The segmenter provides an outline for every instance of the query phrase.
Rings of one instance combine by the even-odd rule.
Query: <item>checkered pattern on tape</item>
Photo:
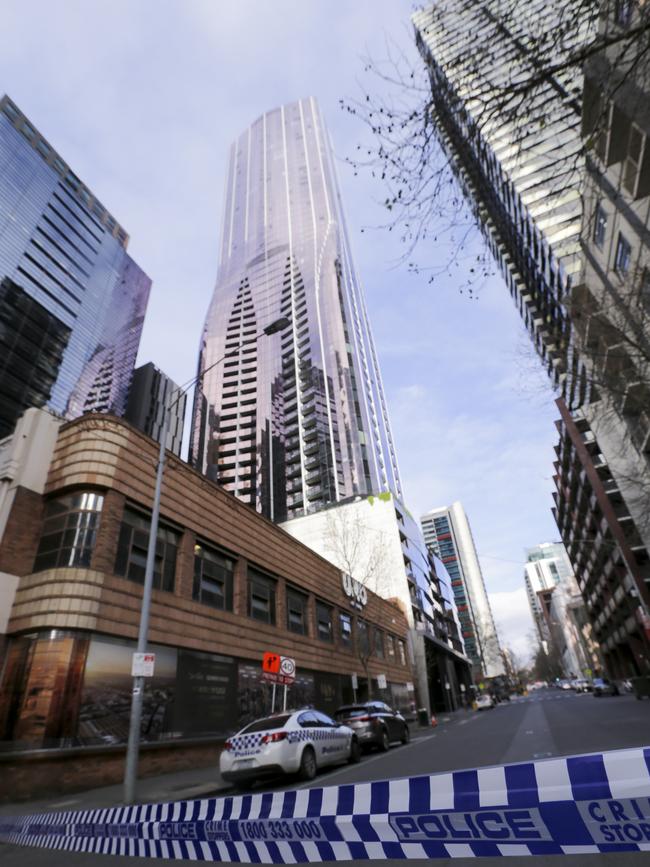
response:
[[[432,858],[594,853],[622,850],[650,851],[650,842],[597,843],[580,813],[576,800],[588,804],[591,800],[637,798],[645,804],[650,796],[650,748],[640,748],[403,779],[238,797],[87,811],[78,813],[55,813],[11,819],[0,817],[0,841],[58,849],[159,858],[237,862],[294,863],[357,859]],[[426,840],[418,842],[399,840],[387,819],[392,812],[413,815],[442,811],[459,817],[465,811],[534,808],[542,810],[548,806],[556,818],[552,840],[522,843],[475,840],[464,842]],[[236,829],[253,820],[308,819],[312,816],[324,833],[320,840],[240,840]],[[230,840],[160,839],[161,822],[190,822],[203,829],[210,820],[235,829]],[[115,828],[121,823],[132,823],[139,830],[136,838],[83,837],[74,831],[78,823]]]

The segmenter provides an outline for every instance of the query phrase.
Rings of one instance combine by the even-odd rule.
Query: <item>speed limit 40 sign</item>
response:
[[[295,678],[296,669],[295,662],[294,658],[285,657],[281,657],[280,666],[280,673],[285,677]]]

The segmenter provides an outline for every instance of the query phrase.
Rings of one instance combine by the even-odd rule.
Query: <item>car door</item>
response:
[[[383,725],[386,729],[390,740],[394,741],[397,737],[395,729],[396,728],[393,714],[390,708],[383,702],[376,702],[373,706],[373,710],[379,717]]]
[[[329,762],[329,758],[328,754],[324,749],[325,742],[322,736],[322,729],[321,724],[314,711],[306,711],[299,716],[298,723],[305,732],[305,736],[302,740],[309,740],[312,742],[316,756],[317,766],[321,767]]]
[[[319,722],[322,734],[325,758],[330,763],[336,763],[347,757],[348,752],[349,734],[345,727],[341,726],[330,717],[322,712],[314,711],[315,716]]]

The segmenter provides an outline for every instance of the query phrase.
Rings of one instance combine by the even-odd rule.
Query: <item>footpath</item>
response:
[[[138,803],[163,803],[172,801],[214,797],[236,792],[234,788],[219,775],[218,764],[213,766],[203,767],[138,779],[136,792]],[[43,812],[85,810],[121,806],[123,802],[123,787],[121,783],[83,791],[52,796],[0,805],[0,815],[25,815]],[[438,717],[438,727],[455,726],[472,718],[472,712],[458,710],[455,714]],[[426,738],[434,729],[427,727],[420,728],[412,726],[412,739]],[[327,786],[327,773],[322,775],[322,784]]]

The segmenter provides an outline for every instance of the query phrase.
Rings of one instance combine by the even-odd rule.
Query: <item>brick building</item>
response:
[[[168,452],[164,481],[149,637],[150,648],[156,652],[156,672],[147,685],[143,717],[143,740],[171,753],[183,744],[212,743],[270,708],[271,686],[261,679],[261,654],[270,650],[296,658],[297,678],[288,695],[289,706],[311,704],[330,712],[353,697],[351,673],[358,675],[358,698],[371,694],[409,711],[415,699],[406,617],[398,604],[366,592],[365,603],[347,596],[341,571]],[[0,697],[0,763],[21,750],[73,751],[77,765],[85,753],[90,767],[102,748],[121,755],[127,735],[131,686],[130,667],[137,634],[158,445],[124,421],[110,416],[88,415],[60,426],[41,483],[14,484],[9,501],[5,495],[4,533],[0,542],[0,582],[13,589],[4,595],[10,608],[6,625],[5,652]],[[385,675],[387,687],[380,691],[377,676]]]

